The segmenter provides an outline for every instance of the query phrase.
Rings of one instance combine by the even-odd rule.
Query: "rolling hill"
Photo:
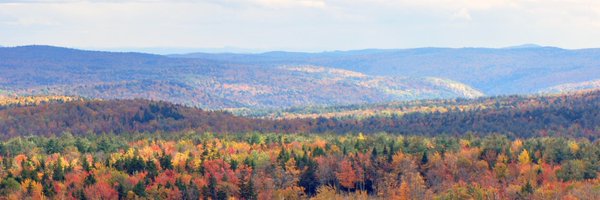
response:
[[[304,64],[325,66],[354,71],[370,75],[397,75],[413,77],[437,77],[457,81],[468,85],[488,95],[525,94],[536,93],[561,84],[582,82],[600,79],[600,49],[583,49],[571,50],[552,47],[545,47],[534,45],[524,45],[513,47],[496,49],[488,48],[428,48],[406,49],[391,49],[387,50],[375,49],[348,51],[338,51],[318,53],[270,52],[259,54],[212,54],[198,53],[178,55],[171,55],[172,57],[199,58],[215,61],[242,64],[257,64],[275,66],[285,64]]]
[[[0,47],[0,95],[57,95],[80,96],[87,98],[118,99],[132,99],[139,98],[165,101],[208,109],[274,109],[309,106],[327,106],[432,99],[475,98],[484,95],[495,95],[545,93],[557,93],[582,89],[591,89],[599,87],[595,81],[600,79],[600,49],[569,50],[551,47],[526,45],[516,47],[496,49],[480,48],[430,48],[386,50],[377,49],[315,53],[273,52],[258,54],[215,54],[199,53],[167,56],[138,53],[123,53],[80,50],[48,46]]]
[[[545,89],[540,92],[544,93],[559,93],[576,91],[581,90],[587,90],[600,88],[600,80],[593,80],[591,81],[586,81],[582,82],[570,83],[561,84],[551,87]]]
[[[481,92],[461,83],[447,79],[427,77],[368,75],[359,72],[309,65],[289,65],[237,64],[222,60],[218,61],[200,58],[175,58],[158,55],[135,53],[120,53],[79,50],[47,46],[22,46],[24,47],[0,48],[0,91],[5,94],[22,95],[57,95],[80,96],[88,98],[117,99],[129,99],[140,98],[166,101],[209,109],[240,108],[277,108],[312,105],[331,105],[384,102],[392,101],[439,98],[470,98],[482,96]]]
[[[364,106],[363,110],[394,109],[396,113],[383,113],[361,117],[318,117],[275,119],[261,119],[236,116],[222,111],[207,111],[196,108],[169,103],[144,100],[96,100],[48,101],[44,103],[19,106],[0,107],[0,135],[7,137],[30,135],[59,135],[65,132],[69,132],[75,135],[108,133],[123,134],[138,132],[176,132],[195,131],[201,133],[207,131],[218,133],[244,133],[251,132],[268,133],[272,132],[279,133],[374,133],[383,132],[414,135],[438,135],[442,134],[455,135],[473,134],[484,135],[499,133],[519,138],[538,136],[567,136],[597,138],[600,134],[600,91],[593,91],[559,95],[527,97],[521,96],[512,96],[492,98],[488,97],[470,100],[441,100],[425,102],[416,102],[412,104]],[[337,108],[342,111],[348,111],[356,108]]]

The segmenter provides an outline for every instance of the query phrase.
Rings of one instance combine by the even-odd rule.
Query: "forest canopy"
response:
[[[376,112],[366,115],[295,118],[254,118],[237,116],[223,111],[209,111],[170,103],[145,100],[105,100],[62,97],[36,97],[10,98],[0,103],[0,130],[3,134],[0,144],[0,195],[12,199],[143,199],[147,198],[166,199],[464,199],[592,199],[600,194],[600,142],[598,138],[600,92],[582,92],[573,94],[528,97],[512,96],[466,100],[435,100],[404,104],[362,107],[361,112],[383,108],[393,112]]]
[[[451,137],[442,136],[432,137],[379,134],[368,135],[296,134],[289,135],[248,133],[244,134],[187,133],[169,134],[91,135],[75,137],[69,134],[58,137],[16,137],[0,143],[0,195],[13,199],[41,198],[62,199],[134,199],[141,198],[170,199],[374,199],[593,199],[600,194],[600,181],[598,177],[600,152],[600,141],[554,137],[540,137],[525,139],[510,139],[503,135]]]

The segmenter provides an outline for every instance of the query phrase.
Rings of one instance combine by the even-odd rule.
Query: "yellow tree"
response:
[[[520,153],[520,154],[518,158],[519,160],[519,164],[523,165],[527,165],[531,163],[531,158],[529,153],[526,149],[524,150]]]
[[[299,177],[299,175],[301,172],[296,166],[296,160],[292,157],[285,163],[285,167],[286,173],[294,177]]]
[[[578,142],[572,141],[568,144],[570,150],[572,154],[576,154],[579,150],[580,148],[578,144],[576,143]]]
[[[398,199],[396,200],[409,200],[410,198],[410,190],[408,185],[406,181],[403,181],[400,186]]]
[[[511,153],[517,154],[516,153],[522,149],[523,145],[523,144],[522,140],[518,139],[516,139],[516,140],[512,142],[511,149],[510,147]]]
[[[321,187],[317,190],[317,195],[310,199],[313,200],[343,200],[344,198],[339,195],[337,193],[335,188],[326,185]]]
[[[519,157],[518,156],[520,168],[519,169],[520,173],[519,176],[519,180],[523,183],[527,182],[528,183],[534,184],[535,187],[536,183],[537,171],[536,169],[540,169],[538,165],[532,165],[531,162],[531,158],[529,153],[527,150],[523,150]]]

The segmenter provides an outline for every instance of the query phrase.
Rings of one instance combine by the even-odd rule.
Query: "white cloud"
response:
[[[170,0],[70,0],[0,1],[0,44],[15,45],[34,43],[81,47],[154,47],[158,46],[211,47],[233,46],[245,48],[308,50],[354,49],[361,48],[395,48],[429,46],[507,46],[520,43],[536,43],[574,48],[600,46],[600,41],[596,39],[600,32],[600,1],[590,0],[390,0]]]
[[[454,19],[465,20],[469,21],[472,20],[471,14],[470,13],[468,9],[464,8],[461,9],[452,15],[452,16]]]
[[[8,21],[4,21],[3,23],[7,25],[24,26],[54,26],[59,25],[59,22],[51,20],[46,18],[26,17],[22,17],[17,19]]]
[[[257,4],[268,7],[273,8],[287,8],[298,7],[319,8],[325,8],[327,5],[325,1],[326,0],[254,0]]]

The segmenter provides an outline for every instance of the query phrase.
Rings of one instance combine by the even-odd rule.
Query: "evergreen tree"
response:
[[[48,174],[44,173],[43,178],[42,176],[43,194],[49,197],[53,197],[56,193],[53,183],[49,177],[48,178]]]
[[[62,159],[60,158],[58,158],[58,160],[54,166],[53,172],[52,179],[56,181],[64,181],[65,179],[65,172],[63,167],[62,166]]]
[[[87,176],[86,177],[84,181],[84,185],[87,186],[92,185],[96,183],[96,180],[94,174],[91,173]]]
[[[134,186],[133,191],[134,193],[139,196],[144,197],[147,195],[145,185],[143,182],[144,181],[140,181]]]
[[[163,156],[159,158],[159,162],[162,168],[165,169],[173,169],[172,160],[172,156],[170,155],[164,154],[164,152],[163,151]]]
[[[87,172],[91,171],[91,167],[90,163],[89,163],[87,158],[84,156],[80,159],[82,160],[82,164],[81,164],[83,169]]]
[[[257,195],[256,190],[254,184],[253,178],[251,176],[248,181],[243,181],[245,180],[240,181],[240,195],[243,199],[250,200],[255,200],[257,199]]]
[[[209,197],[212,199],[217,199],[218,196],[217,195],[218,192],[217,187],[217,180],[213,175],[209,175],[209,181],[208,186],[207,186],[205,191],[203,191],[204,193],[205,198],[208,197]]]
[[[119,199],[125,199],[126,195],[127,197],[127,192],[124,187],[123,184],[120,183],[118,184],[116,189],[119,197]]]
[[[282,145],[281,150],[278,155],[277,160],[280,166],[283,168],[285,167],[285,163],[290,159],[290,153],[286,150],[285,146]]]
[[[320,184],[319,180],[317,179],[316,174],[317,165],[314,161],[310,161],[307,166],[303,173],[301,175],[298,184],[303,187],[304,187],[305,193],[309,195],[313,195],[316,194],[316,191]]]
[[[421,159],[421,165],[424,165],[428,163],[429,162],[428,153],[427,151],[424,151]]]

